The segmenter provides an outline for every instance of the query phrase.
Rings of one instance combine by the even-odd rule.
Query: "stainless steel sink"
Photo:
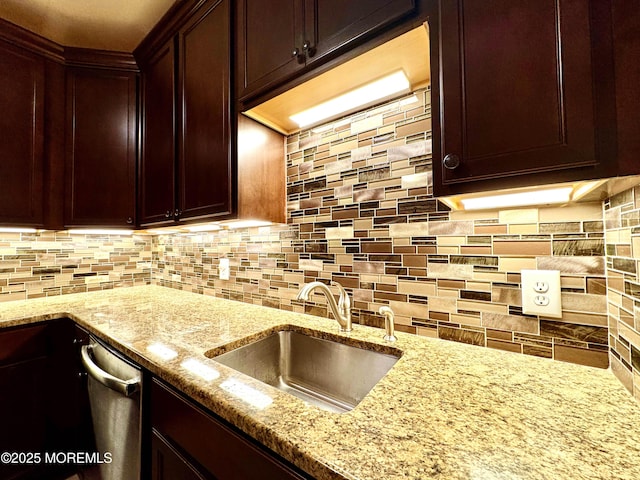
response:
[[[304,400],[323,409],[335,412],[345,412],[354,408],[389,370],[397,361],[400,355],[382,353],[312,336],[289,330],[280,330],[264,338],[219,355],[214,351],[206,352],[207,356],[227,366]]]

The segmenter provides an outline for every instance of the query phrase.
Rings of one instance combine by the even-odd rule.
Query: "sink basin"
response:
[[[279,330],[261,339],[219,355],[215,355],[215,350],[205,354],[218,362],[304,400],[309,403],[333,412],[345,412],[354,408],[398,360],[399,354],[388,354],[356,347],[290,330]]]

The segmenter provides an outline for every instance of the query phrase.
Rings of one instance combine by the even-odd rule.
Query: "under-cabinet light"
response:
[[[224,228],[235,229],[242,228],[259,227],[271,225],[271,222],[258,220],[236,220],[234,221],[229,221],[228,223],[224,223]]]
[[[133,235],[133,230],[120,229],[70,229],[67,233],[74,235],[126,235]]]
[[[309,126],[330,118],[339,115],[393,95],[409,91],[410,87],[410,83],[403,71],[398,71],[394,73],[360,87],[327,101],[291,116],[290,119],[297,123],[301,128]]]
[[[4,227],[0,228],[0,233],[36,233],[37,231],[36,229],[32,228],[9,227],[8,227]]]
[[[216,223],[211,223],[209,224],[195,225],[186,227],[186,230],[191,233],[204,232],[213,231],[217,231],[221,229],[220,225]]]
[[[146,233],[152,235],[170,235],[174,234],[181,233],[181,230],[173,228],[163,229],[159,228],[161,229],[152,229],[146,230],[145,234]]]
[[[531,187],[483,194],[464,194],[440,198],[440,200],[454,210],[475,210],[509,208],[541,205],[553,205],[564,204],[577,201],[584,197],[605,182],[605,180]]]
[[[569,187],[558,188],[494,195],[459,200],[465,210],[475,210],[493,208],[516,207],[538,204],[551,204],[566,203],[571,200],[571,194],[573,189]]]

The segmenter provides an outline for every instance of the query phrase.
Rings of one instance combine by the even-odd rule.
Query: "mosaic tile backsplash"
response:
[[[352,294],[354,321],[382,328],[384,320],[377,312],[380,306],[390,305],[396,313],[397,328],[406,332],[604,368],[610,365],[623,384],[640,399],[640,185],[601,203],[589,203],[559,208],[510,209],[473,213],[453,212],[432,197],[430,91],[417,92],[414,99],[395,101],[314,130],[304,131],[287,137],[287,224],[188,235],[80,236],[59,231],[28,234],[0,234],[0,301],[151,283],[287,310],[303,311],[322,316],[330,315],[321,295],[306,303],[294,299],[301,284],[315,280],[340,282]],[[521,314],[520,270],[537,268],[561,270],[563,316],[561,320]],[[219,258],[229,258],[232,276],[227,282],[217,278]]]
[[[606,257],[608,276],[608,289],[609,334],[611,353],[611,369],[631,393],[640,401],[640,275],[640,185],[607,200],[604,205],[604,216],[606,235]]]
[[[413,104],[405,99],[363,112],[319,129],[300,132],[287,138],[287,166],[288,224],[194,236],[159,236],[155,250],[153,283],[272,307],[327,315],[326,303],[319,294],[311,304],[294,300],[300,285],[315,280],[340,282],[353,296],[355,322],[382,327],[384,319],[377,313],[380,306],[389,305],[395,310],[398,329],[411,333],[601,367],[609,365],[604,232],[601,203],[569,207],[495,211],[476,214],[453,212],[432,197],[430,91],[417,91]],[[521,314],[520,269],[559,269],[562,273],[563,317],[560,321]],[[222,256],[231,259],[231,280],[221,282],[217,277],[217,263]]]
[[[73,235],[68,232],[58,232],[48,231],[35,233],[0,233],[0,301],[19,300],[127,286],[150,284],[152,252],[152,236],[86,235]]]

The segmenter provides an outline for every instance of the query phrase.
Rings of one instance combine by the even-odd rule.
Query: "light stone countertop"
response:
[[[340,414],[323,411],[285,393],[236,372],[203,356],[207,350],[239,341],[280,325],[293,325],[347,338],[351,344],[366,343],[382,350],[386,349],[381,330],[357,325],[351,335],[338,334],[337,321],[209,297],[156,286],[144,286],[31,300],[0,303],[0,328],[67,316],[119,349],[146,368],[318,479],[340,478],[382,480],[407,479],[487,480],[570,479],[640,479],[640,406],[609,371],[400,333],[394,347],[404,352],[399,361],[353,411]],[[233,377],[274,399],[266,408],[255,407],[222,389],[219,384]],[[180,365],[187,359],[196,359],[221,373],[219,377],[210,381],[199,377]],[[177,357],[166,362],[147,349],[157,342],[179,353]]]

